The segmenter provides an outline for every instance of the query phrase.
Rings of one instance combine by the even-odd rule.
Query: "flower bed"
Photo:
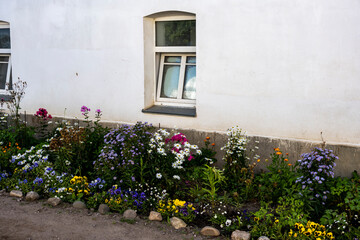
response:
[[[43,107],[35,114],[41,119],[39,126],[31,128],[23,124],[19,120],[8,122],[0,132],[0,142],[2,150],[0,154],[0,188],[9,191],[17,189],[25,193],[35,191],[44,197],[57,197],[67,202],[84,201],[89,208],[96,208],[101,204],[107,204],[112,211],[123,212],[129,208],[146,215],[152,210],[161,213],[165,219],[176,216],[191,224],[211,225],[219,229],[225,236],[236,230],[243,230],[251,233],[253,240],[265,235],[272,239],[356,239],[360,234],[360,176],[354,171],[352,178],[334,177],[337,156],[329,149],[315,148],[311,153],[304,153],[298,161],[288,158],[287,152],[275,146],[273,154],[266,160],[257,155],[258,148],[248,149],[248,137],[237,127],[228,129],[228,140],[223,148],[225,164],[223,170],[215,167],[214,144],[208,136],[201,145],[194,145],[183,133],[162,129],[156,130],[148,123],[138,123],[132,126],[124,125],[116,129],[103,128],[100,123],[101,110],[96,110],[94,121],[90,117],[91,110],[84,106],[80,109],[85,118],[85,126],[72,125],[66,122],[57,123],[53,131],[49,131],[48,121],[52,118]],[[264,160],[268,171],[255,174],[257,163]],[[258,208],[246,209],[250,204]]]

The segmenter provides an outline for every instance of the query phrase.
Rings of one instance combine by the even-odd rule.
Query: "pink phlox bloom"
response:
[[[87,106],[82,106],[81,108],[81,112],[85,113],[86,112],[90,112],[91,109],[86,107]]]

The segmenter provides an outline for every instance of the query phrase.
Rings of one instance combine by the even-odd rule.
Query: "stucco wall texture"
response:
[[[360,147],[360,43],[360,1],[356,0],[266,0],[138,0],[130,1],[108,0],[103,1],[91,0],[0,0],[0,21],[10,22],[13,78],[19,77],[29,83],[21,108],[31,114],[42,106],[55,116],[81,117],[80,108],[83,104],[94,110],[100,107],[105,121],[133,123],[137,121],[146,121],[157,125],[208,132],[224,132],[227,128],[237,125],[247,131],[248,135],[287,141],[309,141],[315,143],[322,140],[333,146],[345,146],[356,149]],[[183,117],[142,113],[145,94],[155,89],[144,87],[144,37],[143,20],[146,16],[163,11],[182,11],[196,14],[196,54],[197,60],[196,117]],[[352,164],[360,161],[358,149],[354,157]]]

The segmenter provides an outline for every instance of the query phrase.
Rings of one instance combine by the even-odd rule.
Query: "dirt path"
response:
[[[52,207],[46,204],[46,200],[41,200],[34,202],[18,201],[20,200],[10,197],[7,193],[0,194],[0,240],[36,240],[41,239],[88,240],[94,239],[109,240],[113,239],[122,240],[144,240],[157,240],[198,239],[208,239],[199,235],[199,229],[192,227],[180,230],[176,230],[164,222],[155,222],[144,219],[138,217],[133,224],[121,221],[121,214],[115,214],[103,215],[92,211],[72,208],[70,204],[62,204],[56,207]]]

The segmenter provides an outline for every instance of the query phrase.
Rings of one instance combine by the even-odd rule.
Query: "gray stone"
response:
[[[213,227],[207,226],[205,226],[205,227],[201,229],[200,233],[205,236],[218,236],[220,235],[220,231],[217,229]]]
[[[86,206],[84,202],[80,201],[76,201],[73,203],[73,207],[76,208],[82,209],[86,209]]]
[[[104,204],[100,204],[99,209],[98,207],[98,212],[102,214],[106,214],[106,213],[110,212],[110,207],[109,209],[108,205]]]
[[[170,220],[172,226],[176,229],[184,228],[188,225],[181,219],[176,217],[172,217]]]
[[[123,217],[126,219],[130,219],[132,220],[136,218],[137,217],[137,213],[133,210],[129,209],[127,210],[123,213]]]
[[[162,217],[160,213],[155,211],[151,211],[149,216],[149,220],[154,221],[162,221]]]
[[[250,233],[245,231],[235,230],[233,233],[232,231],[231,240],[250,240],[251,235]]]
[[[262,236],[257,239],[259,240],[271,240],[269,238],[265,236]]]
[[[53,198],[49,198],[47,201],[47,203],[53,206],[57,206],[58,205],[62,203],[60,202],[62,202],[60,198],[55,197]]]
[[[34,201],[39,199],[40,197],[38,193],[33,191],[31,191],[27,193],[25,198],[27,202],[28,201]]]
[[[23,195],[22,191],[18,190],[12,190],[10,193],[10,197],[15,197],[22,198],[23,196]]]

